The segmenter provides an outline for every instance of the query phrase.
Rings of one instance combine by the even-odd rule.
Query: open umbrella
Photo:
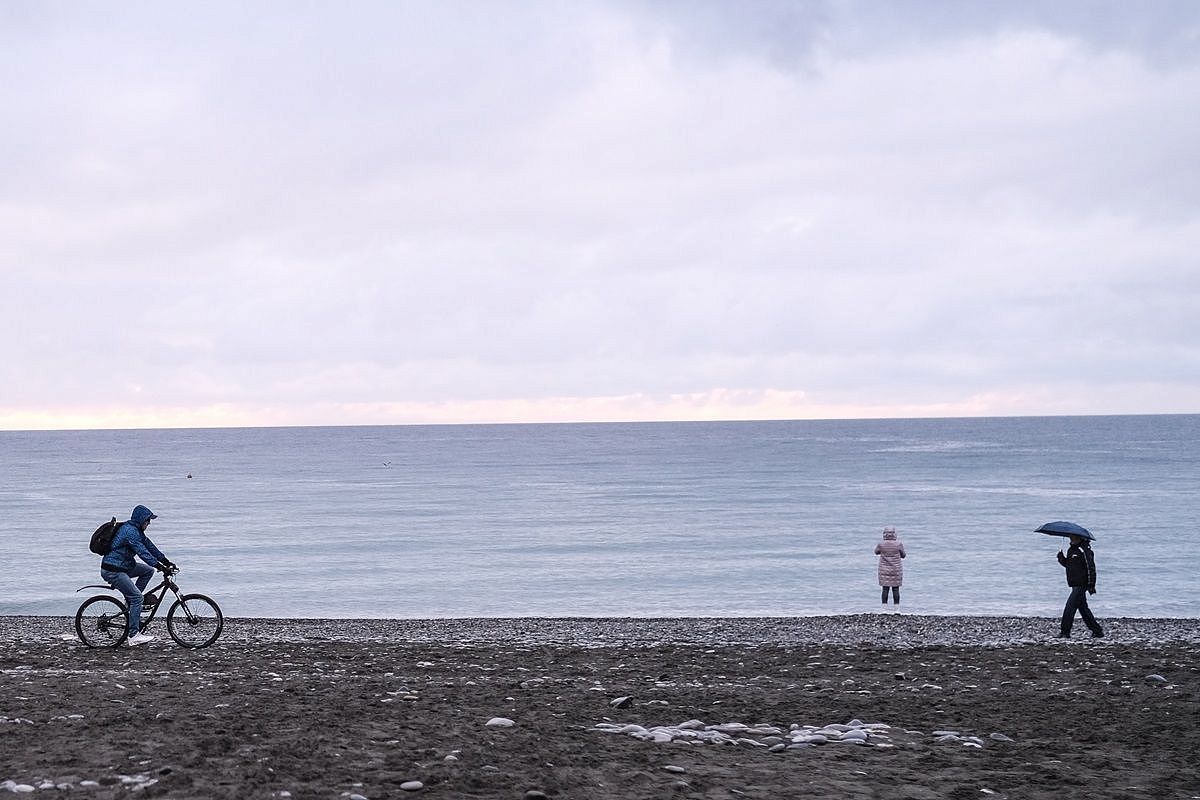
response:
[[[1048,522],[1035,530],[1035,531],[1049,535],[1068,537],[1073,536],[1078,536],[1090,541],[1095,541],[1095,536],[1085,528],[1073,523],[1064,521]]]

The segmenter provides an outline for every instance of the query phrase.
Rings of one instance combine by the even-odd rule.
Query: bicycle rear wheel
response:
[[[79,608],[75,617],[75,624],[78,637],[88,647],[117,647],[126,640],[128,633],[128,619],[126,606],[115,598],[103,595],[97,595],[86,600]]]
[[[179,597],[169,610],[167,617],[167,628],[170,635],[180,646],[192,649],[207,647],[217,640],[223,628],[223,615],[216,603],[206,596],[198,594],[187,594]]]

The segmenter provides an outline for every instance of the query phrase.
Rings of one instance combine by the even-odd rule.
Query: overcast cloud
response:
[[[0,428],[39,427],[1200,412],[1200,5],[1193,3],[661,3],[358,3],[7,3],[0,6],[0,268],[7,335],[0,339]]]

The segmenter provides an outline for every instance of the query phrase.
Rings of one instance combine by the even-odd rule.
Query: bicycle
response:
[[[223,614],[214,600],[202,594],[181,594],[172,573],[165,573],[162,582],[148,591],[152,595],[164,588],[173,593],[176,599],[166,614],[166,627],[171,638],[182,647],[190,649],[204,648],[215,642],[223,630]],[[75,616],[76,633],[84,644],[92,648],[117,647],[128,638],[128,609],[125,603],[109,595],[93,595],[81,604]],[[143,609],[140,626],[142,631],[146,631],[164,605],[167,593],[163,590],[158,602],[147,610]],[[93,584],[77,588],[76,593],[89,588],[98,588],[116,591],[110,584]]]

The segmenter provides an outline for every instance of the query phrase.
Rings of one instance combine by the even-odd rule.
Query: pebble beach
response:
[[[1057,623],[1050,618],[925,616],[886,614],[797,618],[316,620],[230,619],[220,640],[208,650],[185,651],[164,635],[138,649],[90,650],[78,642],[66,617],[0,617],[0,791],[41,796],[216,798],[568,798],[659,797],[1038,798],[1200,798],[1200,619],[1105,619],[1106,638],[1053,639]]]

